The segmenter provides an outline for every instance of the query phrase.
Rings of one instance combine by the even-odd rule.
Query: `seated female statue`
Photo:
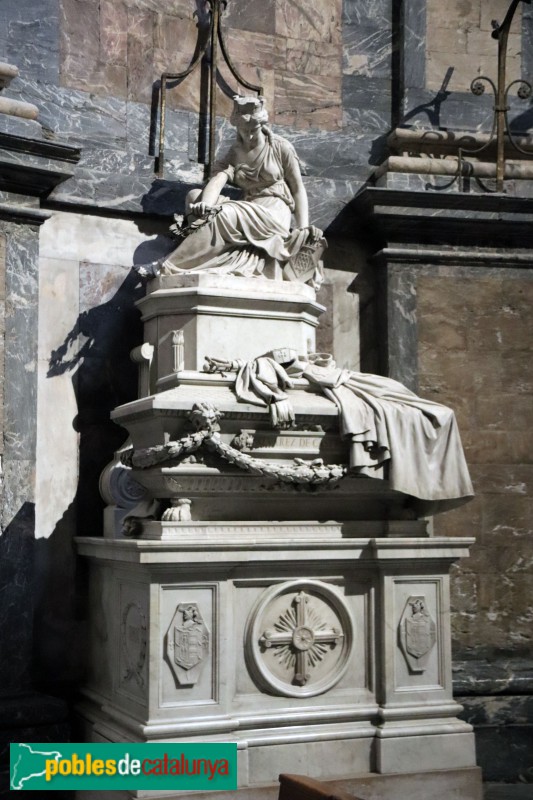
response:
[[[205,271],[249,277],[263,274],[269,277],[282,277],[280,269],[299,254],[304,246],[308,253],[322,249],[325,244],[321,230],[309,224],[308,202],[297,155],[292,145],[285,139],[272,133],[265,124],[268,119],[263,98],[235,96],[231,121],[237,130],[237,139],[223,160],[215,164],[214,175],[202,190],[194,190],[188,194],[186,210],[190,233],[159,267],[159,274]],[[243,190],[243,200],[233,200],[220,195],[228,181]],[[296,225],[291,228],[292,214]]]

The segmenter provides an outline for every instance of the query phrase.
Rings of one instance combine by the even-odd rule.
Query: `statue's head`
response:
[[[235,95],[233,99],[234,103],[233,111],[230,120],[231,124],[239,129],[244,126],[249,129],[254,127],[261,126],[268,122],[268,114],[265,107],[265,101],[264,97]]]

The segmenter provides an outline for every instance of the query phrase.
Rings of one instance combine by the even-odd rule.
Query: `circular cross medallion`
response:
[[[330,585],[314,580],[298,580],[270,587],[259,599],[248,619],[245,637],[245,649],[248,665],[253,678],[264,688],[276,694],[295,697],[307,697],[323,693],[333,687],[345,673],[353,647],[353,627],[349,611],[344,600],[338,591]]]

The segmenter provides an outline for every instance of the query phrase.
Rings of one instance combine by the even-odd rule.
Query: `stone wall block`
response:
[[[127,66],[127,47],[128,23],[127,8],[125,4],[119,0],[100,0],[100,58],[105,63],[113,64]]]
[[[453,27],[438,26],[429,26],[427,30],[427,46],[429,53],[440,52],[446,54],[463,54],[467,52],[467,46],[469,34],[472,30],[468,24],[464,25],[457,24]]]
[[[288,38],[287,43],[287,69],[291,71],[314,75],[335,76],[339,75],[341,71],[340,52],[336,44],[319,43],[312,41],[305,41]]]
[[[489,38],[492,31],[492,20],[496,20],[500,23],[502,23],[509,6],[507,0],[481,0],[480,7],[479,24],[480,30],[489,32]],[[522,12],[523,6],[519,3],[513,21],[512,31],[520,31]]]
[[[348,131],[360,133],[373,133],[377,137],[390,128],[391,118],[391,89],[389,80],[377,78],[368,78],[363,75],[351,74],[343,77],[342,90],[344,117],[344,125]]]
[[[77,88],[88,88],[91,84],[90,76],[98,70],[100,63],[100,13],[98,0],[61,0],[61,85]]]
[[[528,431],[533,425],[533,405],[530,397],[522,394],[518,395],[499,392],[486,397],[480,396],[476,398],[476,410],[477,422],[480,429],[509,430]]]
[[[449,316],[448,312],[436,314],[430,318],[425,315],[419,320],[419,325],[420,335],[426,347],[433,351],[436,345],[445,350],[465,351],[467,342],[467,327],[463,319]]]
[[[344,180],[350,177],[361,176],[365,171],[374,149],[374,137],[370,135],[349,136],[342,132],[321,132],[315,131],[311,137],[307,132],[300,132],[281,127],[275,131],[289,139],[294,146],[303,165],[305,175],[313,178],[321,177],[325,180],[331,179]]]
[[[273,35],[275,32],[275,24],[276,16],[275,12],[276,0],[239,0],[239,2],[230,4],[226,13],[223,18],[223,23],[228,30],[235,28],[246,31]]]
[[[7,239],[6,248],[6,286],[5,284],[7,313],[12,314],[15,309],[28,309],[36,306],[38,293],[38,276],[37,269],[38,245],[37,230],[31,227],[19,226],[13,226]]]
[[[482,437],[476,432],[469,430],[462,436],[468,463],[473,464],[493,463],[508,464],[518,464],[531,463],[533,456],[528,438],[524,436],[522,431],[504,431],[484,429]]]
[[[276,38],[271,35],[257,32],[248,32],[244,37],[241,30],[228,29],[226,33],[226,40],[231,58],[241,72],[241,65],[255,65],[271,71],[274,67],[275,47]],[[247,77],[246,73],[242,70],[243,77]]]
[[[37,347],[35,337],[38,319],[36,303],[22,307],[6,307],[5,382],[10,388],[5,400],[4,437],[6,459],[26,460],[32,464],[35,448],[35,423],[37,387],[35,378],[37,367]],[[32,489],[29,496],[33,496]]]
[[[2,0],[1,8],[2,20],[0,35],[0,52],[7,61],[20,66],[25,79],[58,84],[60,65],[60,12],[58,0]]]
[[[506,469],[502,470],[500,465],[490,464],[486,465],[479,465],[474,473],[477,491],[486,493],[520,495],[533,495],[533,465],[507,465]]]
[[[427,4],[427,24],[428,28],[435,27],[444,27],[454,30],[458,27],[463,28],[467,28],[471,26],[479,26],[480,18],[480,14],[481,0],[468,0],[468,2],[463,2],[463,0],[452,0],[445,4],[439,3],[438,0],[430,0]],[[485,0],[483,0],[483,4],[486,5]]]
[[[317,0],[306,8],[306,13],[302,13],[302,7],[291,0],[279,0],[276,4],[276,33],[290,38],[340,43],[342,34],[342,0]]]
[[[340,76],[329,77],[325,76],[307,76],[300,73],[286,71],[283,75],[276,76],[275,114],[274,119],[277,124],[299,127],[315,127],[325,130],[331,130],[340,129],[342,122],[341,85]]]
[[[187,68],[194,53],[199,34],[198,23],[192,19],[184,19],[168,14],[156,14],[154,18],[154,61],[157,73],[168,72],[181,72]]]
[[[125,4],[131,11],[146,12],[152,12],[158,14],[166,13],[184,19],[190,19],[198,10],[197,5],[189,0],[123,0]]]
[[[531,369],[531,354],[528,350],[520,351],[514,350],[512,358],[506,358],[502,359],[501,375],[505,385],[512,389],[515,393],[533,393],[533,372]]]
[[[90,95],[86,92],[20,79],[16,82],[20,85],[20,95],[37,104],[40,110],[39,119],[43,125],[59,137],[66,139],[73,145],[79,144],[88,147],[92,145],[123,148],[126,140],[126,103],[122,99],[109,96]]]
[[[533,499],[530,495],[501,497],[497,495],[485,495],[483,506],[483,529],[488,532],[487,537],[493,539],[497,537],[501,539],[501,544],[506,539],[511,541],[517,537],[530,536],[533,532]]]
[[[373,77],[388,77],[390,73],[392,48],[392,0],[375,0],[375,2],[362,4],[353,0],[344,0],[343,7],[343,65],[345,74],[362,74]]]
[[[128,99],[150,104],[152,99],[152,86],[157,71],[154,67],[154,39],[155,15],[147,11],[140,13],[138,9],[128,9],[128,42],[127,46],[128,58]]]
[[[473,615],[477,613],[478,609],[478,595],[476,577],[471,571],[463,572],[457,569],[454,572],[451,584],[453,606],[455,615]]]
[[[392,31],[390,19],[382,19],[374,25],[370,25],[350,28],[344,35],[343,62],[343,70],[345,74],[360,74],[372,77],[387,77],[390,73],[392,49]]]

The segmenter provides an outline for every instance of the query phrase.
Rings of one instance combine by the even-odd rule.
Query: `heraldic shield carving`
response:
[[[166,654],[171,668],[177,680],[180,685],[193,685],[198,681],[203,664],[207,657],[209,650],[209,632],[196,603],[179,603],[166,636]]]
[[[415,673],[421,673],[425,671],[430,653],[436,642],[436,626],[427,609],[425,596],[411,596],[407,602],[399,626],[399,634],[400,646],[411,671]]]

